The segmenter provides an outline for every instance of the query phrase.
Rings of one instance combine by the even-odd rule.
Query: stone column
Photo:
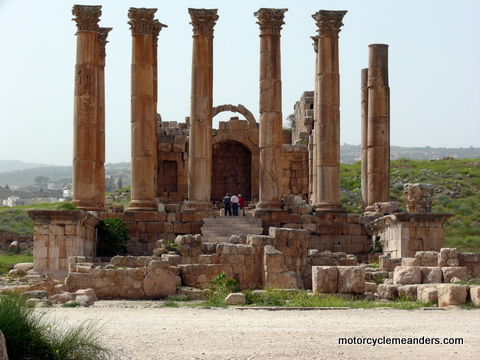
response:
[[[96,147],[95,178],[96,182],[95,187],[96,195],[96,199],[98,199],[100,208],[104,208],[105,198],[105,169],[104,165],[105,161],[105,77],[104,75],[106,62],[105,64],[106,53],[105,49],[107,42],[108,33],[113,29],[100,27],[99,30],[99,54],[98,79],[98,93],[97,122]]]
[[[130,8],[128,15],[130,19],[129,23],[132,34],[132,57],[131,80],[131,162],[132,170],[131,201],[127,210],[132,211],[148,210],[153,211],[157,210],[156,192],[157,188],[155,183],[157,158],[157,123],[154,74],[156,61],[154,47],[159,31],[158,21],[154,20],[154,15],[157,9]]]
[[[367,184],[368,192],[367,197],[368,201],[366,210],[369,211],[373,210],[373,204],[377,202],[388,202],[390,199],[390,109],[388,75],[388,45],[382,44],[371,44],[369,48],[368,89],[368,126],[367,145],[368,149],[367,172]]]
[[[312,15],[318,27],[318,69],[317,73],[318,81],[318,96],[315,104],[316,114],[315,134],[317,154],[317,187],[315,208],[317,212],[339,212],[343,211],[340,201],[340,112],[340,85],[338,43],[340,28],[343,24],[342,20],[347,11],[330,11],[322,10]]]
[[[365,209],[368,203],[368,89],[367,85],[368,77],[368,69],[362,69],[361,74],[361,180],[362,202],[362,210],[366,210]]]
[[[259,19],[257,23],[260,27],[260,98],[259,105],[260,115],[259,138],[260,157],[259,176],[259,202],[256,209],[267,210],[282,210],[282,205],[281,201],[283,193],[282,178],[283,159],[282,134],[282,94],[281,71],[280,32],[284,23],[284,14],[288,9],[280,9],[262,8],[253,14]]]
[[[312,162],[309,170],[311,174],[311,181],[310,185],[311,191],[310,204],[316,204],[317,178],[317,147],[315,133],[315,129],[317,125],[317,120],[319,116],[318,111],[316,104],[318,104],[318,79],[317,72],[319,59],[318,58],[318,35],[310,37],[313,41],[313,45],[316,56],[315,60],[314,77],[315,78],[314,85],[314,100],[313,129],[312,133],[310,137],[312,145]]]
[[[97,151],[97,135],[98,109],[100,101],[99,96],[98,74],[99,62],[99,28],[98,24],[101,13],[101,6],[92,6],[74,5],[72,11],[77,27],[77,41],[75,75],[74,106],[74,142],[72,172],[73,182],[73,204],[77,205],[79,209],[90,211],[100,209],[99,192],[95,189],[98,184],[96,167]]]
[[[192,69],[190,115],[188,181],[188,196],[189,200],[185,208],[187,211],[200,210],[212,210],[212,205],[210,201],[211,193],[212,159],[212,120],[213,98],[213,29],[218,19],[217,9],[196,9],[188,8],[193,28]]]

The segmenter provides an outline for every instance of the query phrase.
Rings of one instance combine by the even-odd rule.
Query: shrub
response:
[[[114,218],[102,220],[98,226],[99,241],[97,245],[97,256],[109,256],[122,255],[127,253],[126,243],[129,241],[128,230],[124,221],[118,218]]]
[[[100,344],[99,337],[99,328],[95,322],[86,322],[77,327],[68,327],[57,324],[50,326],[43,319],[44,313],[38,313],[32,308],[28,308],[16,295],[5,295],[0,297],[0,329],[5,337],[8,355],[9,359],[22,360],[34,359],[39,360],[89,360],[104,359],[112,353]]]
[[[239,291],[238,285],[238,281],[232,278],[227,278],[225,273],[221,272],[220,274],[216,275],[210,284],[210,293],[207,297],[206,302],[202,305],[217,307],[226,307],[225,298],[228,294]]]

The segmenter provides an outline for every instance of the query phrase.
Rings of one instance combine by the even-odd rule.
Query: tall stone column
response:
[[[92,6],[74,5],[72,11],[77,27],[77,40],[75,74],[74,107],[74,142],[72,172],[73,182],[73,203],[80,209],[90,211],[100,209],[99,193],[96,189],[98,174],[96,170],[98,141],[97,136],[98,108],[100,103],[98,74],[99,62],[99,28],[98,24],[101,13],[101,6]]]
[[[317,107],[315,105],[314,108],[313,120],[314,120],[312,133],[310,137],[311,141],[312,150],[312,162],[309,169],[311,175],[310,179],[311,179],[310,187],[311,189],[310,200],[310,204],[316,204],[317,178],[317,153],[316,146],[317,148],[315,133],[315,129],[317,125],[318,111]],[[318,48],[318,35],[310,37],[313,41],[313,45],[316,57],[315,60],[314,75],[315,73],[314,90],[314,105],[318,104],[318,79],[317,72],[319,59]]]
[[[131,201],[127,210],[132,211],[148,210],[152,211],[157,210],[156,193],[157,135],[157,124],[154,74],[156,65],[154,45],[159,32],[158,27],[158,21],[154,20],[154,15],[157,9],[135,8],[130,8],[128,15],[130,19],[129,23],[132,35],[131,96],[131,162],[132,170]]]
[[[96,182],[95,187],[96,195],[96,199],[98,199],[100,208],[104,208],[105,198],[105,169],[104,165],[105,161],[105,68],[106,48],[108,33],[113,29],[100,27],[99,30],[99,52],[98,81],[98,93],[97,122],[96,147],[95,178]]]
[[[189,200],[185,208],[187,211],[198,210],[212,210],[212,205],[210,201],[211,193],[212,159],[212,120],[213,98],[213,29],[218,19],[217,9],[196,9],[188,8],[193,29],[192,67],[190,117],[189,142],[188,189],[188,196]]]
[[[315,123],[317,182],[316,201],[315,208],[317,212],[343,212],[340,200],[340,93],[339,59],[338,48],[338,35],[343,24],[342,20],[347,11],[330,11],[322,10],[312,15],[318,27],[318,69],[317,73],[318,81],[318,93],[317,102],[314,106],[316,115]]]
[[[390,199],[390,102],[389,100],[390,96],[388,78],[388,45],[382,44],[371,44],[369,48],[368,87],[368,137],[367,142],[368,146],[367,181],[368,195],[367,211],[373,210],[373,204],[377,202],[388,202]]]
[[[362,69],[361,74],[361,180],[362,202],[362,210],[366,210],[365,209],[368,203],[368,88],[367,84],[368,78],[368,69]]]
[[[283,195],[282,176],[283,161],[282,132],[282,93],[281,70],[280,32],[284,23],[284,14],[289,9],[280,9],[262,8],[253,14],[259,19],[257,23],[260,27],[260,97],[259,106],[260,114],[259,137],[260,158],[259,175],[259,202],[256,209],[265,210],[282,210],[281,200]]]

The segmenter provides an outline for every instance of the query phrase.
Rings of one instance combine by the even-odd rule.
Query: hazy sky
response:
[[[192,31],[187,8],[218,8],[219,19],[214,29],[214,106],[225,104],[244,104],[258,119],[259,59],[259,28],[253,13],[262,7],[288,8],[281,34],[283,98],[283,118],[293,113],[293,106],[304,91],[313,90],[315,54],[310,37],[316,34],[316,25],[311,15],[320,10],[347,10],[339,40],[341,88],[341,143],[360,144],[360,70],[368,66],[368,44],[379,43],[389,44],[389,75],[391,94],[391,145],[414,147],[480,147],[480,0],[336,0],[244,1],[122,0],[99,1],[41,0],[0,0],[0,159],[63,165],[71,165],[73,142],[73,104],[76,28],[71,10],[74,4],[103,5],[100,26],[113,28],[108,37],[106,65],[106,115],[107,163],[130,161],[130,84],[131,38],[127,14],[130,7],[158,8],[156,19],[169,26],[161,31],[158,43],[158,109],[164,121],[182,121],[189,115]],[[214,118],[214,125],[238,115],[224,112]]]

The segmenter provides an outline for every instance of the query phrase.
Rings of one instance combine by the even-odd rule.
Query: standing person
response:
[[[227,216],[227,212],[229,216],[232,216],[231,207],[231,196],[230,198],[229,194],[228,192],[224,198],[223,197],[223,201],[225,212],[225,216]]]
[[[237,194],[233,194],[233,196],[231,198],[233,212],[233,216],[238,216],[238,211],[239,203],[238,205],[239,199],[236,195]]]
[[[238,205],[241,210],[242,210],[243,214],[244,217],[245,215],[245,208],[244,210],[245,204],[245,199],[240,193],[238,196]]]

